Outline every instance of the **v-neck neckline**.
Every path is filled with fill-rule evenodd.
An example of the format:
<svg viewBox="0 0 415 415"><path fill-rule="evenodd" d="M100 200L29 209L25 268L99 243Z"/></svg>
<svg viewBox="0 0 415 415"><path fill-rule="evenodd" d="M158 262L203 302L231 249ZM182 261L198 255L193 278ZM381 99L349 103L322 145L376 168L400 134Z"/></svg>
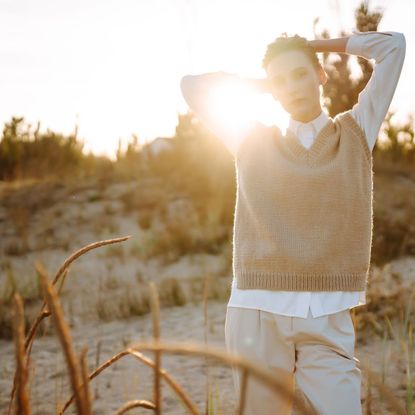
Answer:
<svg viewBox="0 0 415 415"><path fill-rule="evenodd" d="M319 155L321 149L326 145L327 139L333 132L334 128L334 124L333 119L329 118L325 125L322 127L317 135L314 139L312 145L308 149L304 146L302 144L299 139L291 130L287 128L285 136L283 136L283 139L287 144L292 153L296 157L301 158L306 160L313 159Z"/></svg>

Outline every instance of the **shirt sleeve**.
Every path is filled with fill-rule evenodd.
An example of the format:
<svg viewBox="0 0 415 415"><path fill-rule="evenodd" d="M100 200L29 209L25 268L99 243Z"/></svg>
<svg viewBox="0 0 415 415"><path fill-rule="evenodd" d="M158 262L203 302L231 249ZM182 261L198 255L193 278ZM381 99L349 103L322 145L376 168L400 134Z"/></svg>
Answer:
<svg viewBox="0 0 415 415"><path fill-rule="evenodd" d="M235 97L226 97L226 94L230 94L238 89L231 88L222 97L220 93L220 88L226 87L226 85L243 86L239 76L223 72L212 72L198 75L186 75L182 77L180 84L181 91L184 98L189 107L196 115L199 120L214 134L223 142L226 147L235 158L240 145L255 127L258 123L254 118L249 116L246 110L248 106L243 97L238 103L237 108L233 105L235 102ZM226 98L230 98L228 103Z"/></svg>
<svg viewBox="0 0 415 415"><path fill-rule="evenodd" d="M367 59L374 59L375 63L371 77L365 87L358 95L358 101L351 110L351 114L365 133L370 151L374 148L382 123L386 115L393 97L401 72L405 56L406 48L406 41L403 33L390 31L384 32L377 32L373 31L365 32L359 32L355 31L349 38L346 47L346 53L360 56Z"/></svg>

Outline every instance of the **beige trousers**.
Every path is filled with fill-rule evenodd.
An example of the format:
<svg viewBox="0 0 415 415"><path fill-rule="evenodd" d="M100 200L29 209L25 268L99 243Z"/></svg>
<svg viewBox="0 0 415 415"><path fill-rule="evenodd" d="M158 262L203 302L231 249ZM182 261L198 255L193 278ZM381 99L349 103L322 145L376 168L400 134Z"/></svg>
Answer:
<svg viewBox="0 0 415 415"><path fill-rule="evenodd" d="M260 310L228 306L225 323L225 339L227 351L240 354L269 368L281 368L288 371L285 382L293 391L296 386L301 392L306 402L318 415L361 415L361 371L358 366L360 362L354 357L355 339L355 331L350 310L348 309L332 314L313 318L310 312L306 318L283 316ZM244 415L287 415L292 413L293 403L289 402L278 393L251 375L247 384ZM240 382L240 369L232 367L233 381L237 400L239 400Z"/></svg>

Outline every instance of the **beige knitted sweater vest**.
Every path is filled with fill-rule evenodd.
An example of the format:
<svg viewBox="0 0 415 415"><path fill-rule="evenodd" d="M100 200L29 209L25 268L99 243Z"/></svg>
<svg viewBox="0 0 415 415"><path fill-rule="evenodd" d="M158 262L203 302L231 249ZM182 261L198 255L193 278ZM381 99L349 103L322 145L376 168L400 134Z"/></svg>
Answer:
<svg viewBox="0 0 415 415"><path fill-rule="evenodd" d="M372 157L364 133L348 110L329 120L316 137L310 149L306 149L288 129L285 137L277 127L268 127L262 124L241 143L235 159L237 178L237 188L233 240L233 272L239 289L258 289L300 291L354 291L365 290L369 271L372 240L373 218L373 182Z"/></svg>

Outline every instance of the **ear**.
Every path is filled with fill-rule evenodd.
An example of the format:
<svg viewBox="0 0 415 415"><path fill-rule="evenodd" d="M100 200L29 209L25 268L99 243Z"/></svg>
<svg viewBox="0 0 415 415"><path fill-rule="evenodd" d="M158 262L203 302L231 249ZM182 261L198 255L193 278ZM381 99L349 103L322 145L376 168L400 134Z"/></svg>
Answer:
<svg viewBox="0 0 415 415"><path fill-rule="evenodd" d="M318 69L319 82L321 85L325 85L328 79L328 78L327 74L324 69L320 66Z"/></svg>

